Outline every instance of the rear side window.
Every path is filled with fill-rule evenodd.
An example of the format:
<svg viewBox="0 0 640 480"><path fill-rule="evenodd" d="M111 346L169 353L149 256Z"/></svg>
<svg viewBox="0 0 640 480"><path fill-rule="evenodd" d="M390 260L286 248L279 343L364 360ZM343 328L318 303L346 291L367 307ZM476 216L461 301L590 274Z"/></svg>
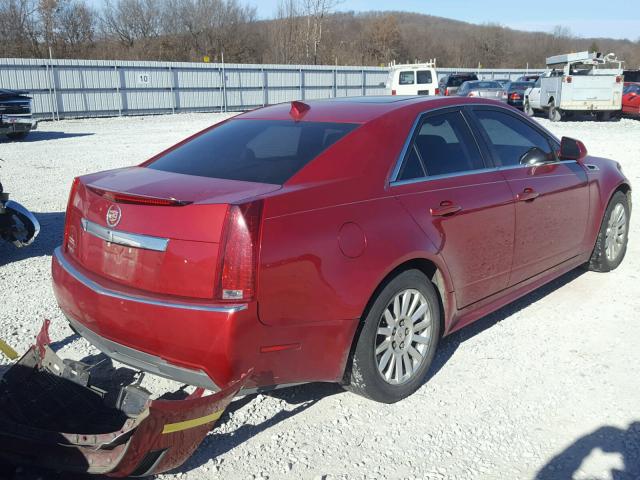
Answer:
<svg viewBox="0 0 640 480"><path fill-rule="evenodd" d="M473 81L478 80L477 76L475 75L456 75L458 76L453 76L449 77L447 84L447 86L456 87L458 87L467 81Z"/></svg>
<svg viewBox="0 0 640 480"><path fill-rule="evenodd" d="M541 149L547 156L549 161L555 161L555 156L547 138L531 126L509 114L493 110L477 110L475 114L488 138L493 151L497 166L512 166L520 164L520 158L533 147Z"/></svg>
<svg viewBox="0 0 640 480"><path fill-rule="evenodd" d="M477 170L485 167L481 154L473 136L465 120L460 112L450 112L427 117L421 124L404 161L397 179L406 180L423 176L432 176Z"/></svg>
<svg viewBox="0 0 640 480"><path fill-rule="evenodd" d="M413 71L401 71L399 75L399 85L411 85L415 83L415 76Z"/></svg>
<svg viewBox="0 0 640 480"><path fill-rule="evenodd" d="M417 83L420 84L428 84L432 83L432 76L431 71L418 71L417 74Z"/></svg>
<svg viewBox="0 0 640 480"><path fill-rule="evenodd" d="M355 124L320 122L295 122L291 120L246 120L238 119L229 121L199 136L167 153L149 164L148 168L188 175L273 184L283 184L319 154L357 127Z"/></svg>

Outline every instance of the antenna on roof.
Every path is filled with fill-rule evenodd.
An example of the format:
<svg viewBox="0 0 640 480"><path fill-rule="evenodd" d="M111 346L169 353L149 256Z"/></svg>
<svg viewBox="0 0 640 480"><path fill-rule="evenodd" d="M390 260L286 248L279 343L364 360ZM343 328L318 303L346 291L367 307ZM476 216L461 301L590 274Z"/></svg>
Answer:
<svg viewBox="0 0 640 480"><path fill-rule="evenodd" d="M291 101L291 108L289 113L292 118L296 121L301 120L304 115L309 111L311 107L307 104L303 102L299 101Z"/></svg>

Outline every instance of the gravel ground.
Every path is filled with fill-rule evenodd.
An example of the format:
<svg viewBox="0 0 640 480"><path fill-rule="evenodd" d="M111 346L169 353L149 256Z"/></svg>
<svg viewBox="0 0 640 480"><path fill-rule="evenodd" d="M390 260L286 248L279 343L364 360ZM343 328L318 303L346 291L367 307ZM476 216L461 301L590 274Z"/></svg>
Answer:
<svg viewBox="0 0 640 480"><path fill-rule="evenodd" d="M333 384L313 384L236 400L196 453L182 468L159 478L291 479L392 478L451 479L640 479L640 273L640 224L636 218L631 224L631 238L626 259L620 268L608 274L575 271L442 341L430 379L413 397L394 405L377 404L345 392ZM44 318L51 318L53 343L66 356L81 358L92 351L85 342L72 334L58 310L50 286L50 255L60 242L68 190L73 177L89 172L139 163L159 150L221 118L210 113L173 116L74 120L40 124L40 129L21 143L0 143L0 178L11 196L36 213L42 224L42 234L30 248L21 250L0 244L0 337L22 352L30 345ZM558 136L566 134L583 140L592 154L617 159L635 186L640 185L640 121L551 123L539 120ZM25 469L18 477L27 478L37 474ZM640 205L636 192L633 203Z"/></svg>

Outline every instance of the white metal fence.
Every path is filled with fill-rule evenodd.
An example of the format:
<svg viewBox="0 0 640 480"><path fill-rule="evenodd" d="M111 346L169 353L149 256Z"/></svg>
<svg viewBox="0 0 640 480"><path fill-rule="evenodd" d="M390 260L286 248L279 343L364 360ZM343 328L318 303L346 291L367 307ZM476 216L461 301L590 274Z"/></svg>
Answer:
<svg viewBox="0 0 640 480"><path fill-rule="evenodd" d="M238 111L287 101L337 97L384 94L388 69L376 67L352 67L330 66L227 64L160 62L70 60L0 59L0 88L26 90L32 94L34 115L38 118L54 118L99 116L135 115L196 111ZM523 69L497 70L455 69L438 69L438 76L456 72L476 72L480 78L515 78L525 73Z"/></svg>

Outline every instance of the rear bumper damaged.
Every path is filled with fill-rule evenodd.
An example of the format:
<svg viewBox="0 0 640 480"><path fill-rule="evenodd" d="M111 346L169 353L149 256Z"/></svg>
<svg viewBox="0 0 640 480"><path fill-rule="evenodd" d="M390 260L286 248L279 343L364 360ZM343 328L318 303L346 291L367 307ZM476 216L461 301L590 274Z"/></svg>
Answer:
<svg viewBox="0 0 640 480"><path fill-rule="evenodd" d="M123 368L112 371L109 379L95 373L92 366L72 361L63 361L50 349L46 322L35 345L15 364L5 372L0 381L0 459L14 464L36 465L61 471L101 474L117 477L140 476L160 473L180 466L193 453L247 379L247 374L215 394L205 394L205 389L199 388L189 395L182 390L152 400L149 393L140 386L135 371Z"/></svg>

